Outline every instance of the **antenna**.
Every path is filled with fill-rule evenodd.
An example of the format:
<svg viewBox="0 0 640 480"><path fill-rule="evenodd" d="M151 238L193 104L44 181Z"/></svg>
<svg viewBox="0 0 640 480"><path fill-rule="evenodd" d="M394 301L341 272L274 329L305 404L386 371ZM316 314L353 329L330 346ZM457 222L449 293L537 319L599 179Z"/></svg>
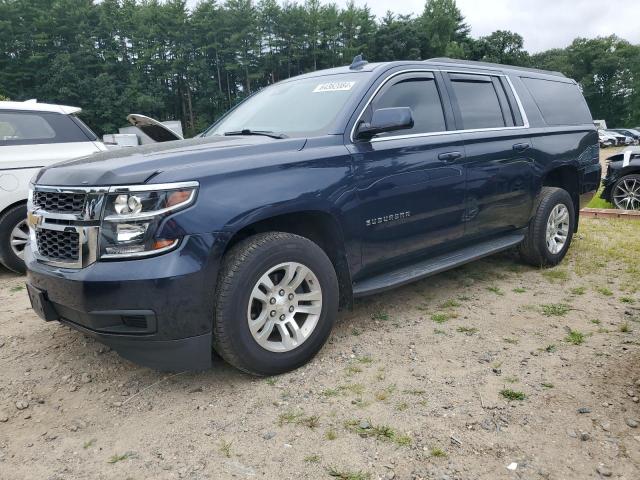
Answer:
<svg viewBox="0 0 640 480"><path fill-rule="evenodd" d="M355 56L349 68L351 70L358 70L360 69L365 65L369 63L367 61L363 59L363 54L358 54L360 55Z"/></svg>

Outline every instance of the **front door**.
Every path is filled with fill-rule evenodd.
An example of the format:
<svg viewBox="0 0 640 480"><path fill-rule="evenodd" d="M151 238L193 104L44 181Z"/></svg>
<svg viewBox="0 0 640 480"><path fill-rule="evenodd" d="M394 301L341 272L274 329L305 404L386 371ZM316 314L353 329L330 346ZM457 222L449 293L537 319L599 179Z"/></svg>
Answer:
<svg viewBox="0 0 640 480"><path fill-rule="evenodd" d="M389 268L404 260L433 251L461 238L464 231L465 193L464 149L460 134L446 132L449 113L446 95L441 95L443 87L432 72L414 72L392 76L377 93L364 112L361 120L366 121L375 109L397 107L411 107L414 121L413 129L377 135L370 140L355 140L349 147L353 155L355 178L360 207L363 269L367 271Z"/></svg>

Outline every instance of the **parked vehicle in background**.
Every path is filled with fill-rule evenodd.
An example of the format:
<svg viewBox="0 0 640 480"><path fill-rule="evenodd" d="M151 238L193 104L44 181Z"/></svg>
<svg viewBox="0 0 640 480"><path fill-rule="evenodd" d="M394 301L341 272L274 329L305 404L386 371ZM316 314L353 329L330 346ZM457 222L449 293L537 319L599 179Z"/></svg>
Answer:
<svg viewBox="0 0 640 480"><path fill-rule="evenodd" d="M110 151L80 161L43 168L36 177L29 197L30 243L27 248L28 290L34 310L46 321L57 320L97 338L131 360L162 370L202 369L211 365L213 347L230 364L253 374L272 375L295 369L310 360L328 339L340 306L349 306L355 297L375 294L510 248L518 248L523 260L538 267L558 264L564 258L578 224L581 201L589 199L600 183L598 135L578 84L558 73L485 63L440 59L369 64L356 57L352 66L310 73L274 84L246 99L198 138Z"/></svg>
<svg viewBox="0 0 640 480"><path fill-rule="evenodd" d="M621 152L612 156L607 159L607 167L605 175L602 182L604 187L600 196L607 201L614 204L615 208L627 210L640 210L640 147L630 147Z"/></svg>
<svg viewBox="0 0 640 480"><path fill-rule="evenodd" d="M599 130L598 133L599 145L603 148L609 147L618 145L617 144L617 139L614 135L609 134L602 130Z"/></svg>
<svg viewBox="0 0 640 480"><path fill-rule="evenodd" d="M34 100L23 102L0 101L0 262L6 267L17 272L25 271L23 256L24 249L28 239L27 210L26 206L29 181L41 167L48 166L56 162L73 159L106 150L95 134L76 116L82 109L75 107L39 103Z"/></svg>
<svg viewBox="0 0 640 480"><path fill-rule="evenodd" d="M630 137L621 133L615 131L609 130L605 130L604 132L616 138L616 145L619 146L630 145L633 143L633 139Z"/></svg>
<svg viewBox="0 0 640 480"><path fill-rule="evenodd" d="M638 131L634 129L612 129L612 131L616 132L631 138L633 141L632 143L637 145L640 141L640 131Z"/></svg>

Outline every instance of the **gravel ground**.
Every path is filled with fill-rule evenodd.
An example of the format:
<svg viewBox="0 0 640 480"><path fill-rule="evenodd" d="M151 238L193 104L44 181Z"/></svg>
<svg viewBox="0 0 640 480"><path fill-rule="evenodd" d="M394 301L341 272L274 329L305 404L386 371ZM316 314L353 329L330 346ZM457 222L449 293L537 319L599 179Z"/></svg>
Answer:
<svg viewBox="0 0 640 480"><path fill-rule="evenodd" d="M511 251L357 303L353 311L343 312L331 340L313 362L295 372L272 378L252 378L219 362L210 372L167 375L137 366L80 333L55 323L44 323L30 310L23 277L0 271L0 479L216 479L239 478L296 479L300 478L377 479L531 479L640 478L640 291L640 222L585 219L568 257L561 266L545 271L522 265Z"/></svg>

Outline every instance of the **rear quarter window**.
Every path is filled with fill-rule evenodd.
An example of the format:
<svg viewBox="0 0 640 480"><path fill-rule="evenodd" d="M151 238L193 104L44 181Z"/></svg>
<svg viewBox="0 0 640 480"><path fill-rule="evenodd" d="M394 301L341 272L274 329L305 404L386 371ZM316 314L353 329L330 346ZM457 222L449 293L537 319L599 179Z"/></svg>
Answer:
<svg viewBox="0 0 640 480"><path fill-rule="evenodd" d="M578 86L574 83L562 82L535 78L521 77L522 81L533 97L545 121L549 125L573 125L592 124L592 118L585 100Z"/></svg>
<svg viewBox="0 0 640 480"><path fill-rule="evenodd" d="M50 112L1 111L0 112L0 146L62 143L85 142L96 139L90 137L73 119L66 115Z"/></svg>

